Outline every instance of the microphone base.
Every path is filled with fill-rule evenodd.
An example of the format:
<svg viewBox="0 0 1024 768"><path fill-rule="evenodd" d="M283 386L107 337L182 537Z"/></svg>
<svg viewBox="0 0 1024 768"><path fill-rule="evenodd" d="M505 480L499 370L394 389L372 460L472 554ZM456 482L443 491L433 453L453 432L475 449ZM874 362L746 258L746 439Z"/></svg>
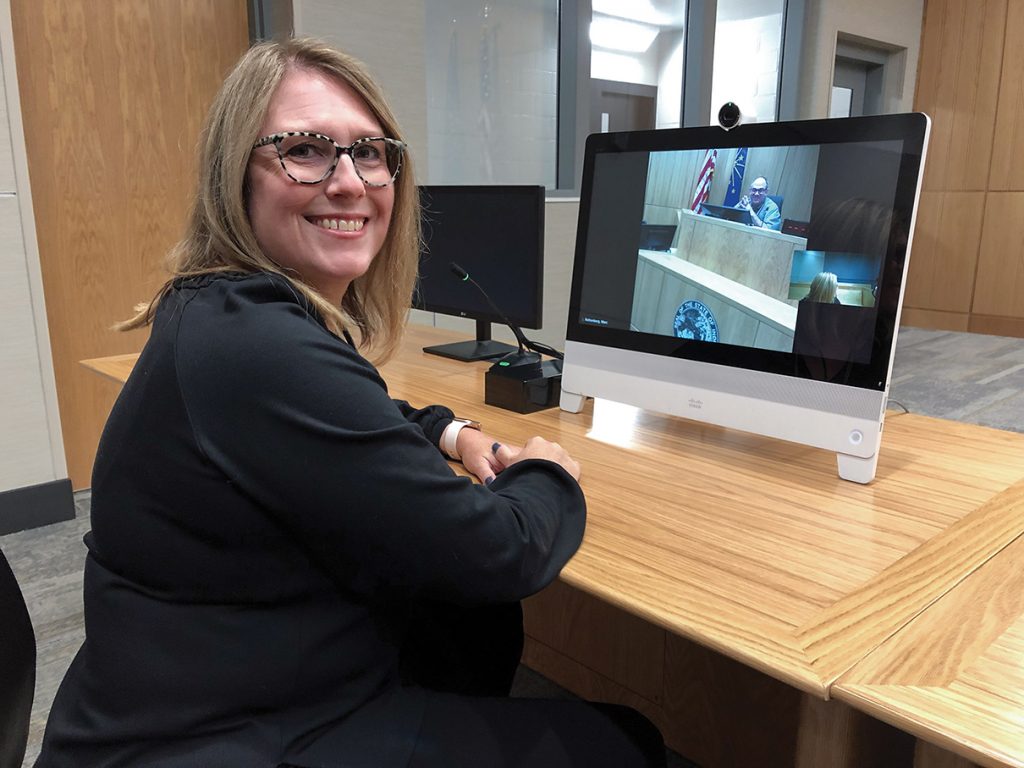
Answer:
<svg viewBox="0 0 1024 768"><path fill-rule="evenodd" d="M424 352L464 362L468 362L498 358L517 351L516 347L502 342L489 339L482 339L459 342L454 342L431 346L423 347Z"/></svg>
<svg viewBox="0 0 1024 768"><path fill-rule="evenodd" d="M501 361L490 368L485 375L485 395L484 400L486 404L525 414L558 406L561 390L562 360L542 360L538 356L534 358L525 358L517 365L501 365Z"/></svg>

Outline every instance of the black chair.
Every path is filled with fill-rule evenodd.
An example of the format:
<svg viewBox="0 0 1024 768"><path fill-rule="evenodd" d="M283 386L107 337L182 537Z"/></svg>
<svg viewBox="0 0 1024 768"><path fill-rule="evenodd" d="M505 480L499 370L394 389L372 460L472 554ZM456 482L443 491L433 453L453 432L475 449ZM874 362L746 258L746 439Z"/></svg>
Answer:
<svg viewBox="0 0 1024 768"><path fill-rule="evenodd" d="M25 754L28 738L35 681L36 653L35 637L29 614L21 590L5 556L0 551L0 768L20 768Z"/></svg>
<svg viewBox="0 0 1024 768"><path fill-rule="evenodd" d="M773 201L777 206L781 212L783 205L785 195L774 195L770 194L766 196Z"/></svg>

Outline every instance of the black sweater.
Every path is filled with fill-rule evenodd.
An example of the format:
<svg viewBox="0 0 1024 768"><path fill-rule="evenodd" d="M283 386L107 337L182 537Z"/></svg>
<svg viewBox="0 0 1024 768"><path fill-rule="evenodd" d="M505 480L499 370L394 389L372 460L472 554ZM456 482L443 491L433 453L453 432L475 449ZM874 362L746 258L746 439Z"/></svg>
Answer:
<svg viewBox="0 0 1024 768"><path fill-rule="evenodd" d="M37 766L240 766L275 766L297 749L324 739L323 765L403 765L422 715L422 698L397 683L397 656L408 602L422 597L469 605L517 600L549 584L581 543L585 520L584 497L572 477L552 462L527 460L506 470L487 488L453 474L436 445L452 414L438 405L419 410L390 398L378 372L350 345L329 332L287 281L269 274L215 276L183 281L161 302L150 339L111 413L96 456L84 583L86 640L57 694Z"/></svg>

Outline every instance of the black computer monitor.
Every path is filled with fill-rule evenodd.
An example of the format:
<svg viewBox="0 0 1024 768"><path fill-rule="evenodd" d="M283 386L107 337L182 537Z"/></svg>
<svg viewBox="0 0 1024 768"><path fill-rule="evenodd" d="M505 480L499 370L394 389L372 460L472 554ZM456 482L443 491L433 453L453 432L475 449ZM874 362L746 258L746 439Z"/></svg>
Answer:
<svg viewBox="0 0 1024 768"><path fill-rule="evenodd" d="M730 206L718 205L705 203L701 205L701 214L742 224L749 225L751 222L750 213L745 209L738 209Z"/></svg>
<svg viewBox="0 0 1024 768"><path fill-rule="evenodd" d="M412 305L418 309L477 320L475 340L427 347L425 351L464 361L494 358L515 350L513 346L492 340L490 323L505 321L470 282L456 277L451 266L454 261L489 295L498 310L517 326L538 330L542 325L544 207L544 187L537 185L423 185L420 189L423 240L419 265L419 278Z"/></svg>

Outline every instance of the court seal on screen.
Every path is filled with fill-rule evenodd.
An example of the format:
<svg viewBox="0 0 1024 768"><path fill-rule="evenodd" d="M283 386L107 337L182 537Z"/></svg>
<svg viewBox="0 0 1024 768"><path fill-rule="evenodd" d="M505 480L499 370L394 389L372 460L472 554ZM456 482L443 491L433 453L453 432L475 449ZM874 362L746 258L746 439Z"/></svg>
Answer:
<svg viewBox="0 0 1024 768"><path fill-rule="evenodd" d="M697 300L685 300L677 310L673 322L673 329L676 337L681 338L712 342L719 342L719 328L713 313L705 304Z"/></svg>

